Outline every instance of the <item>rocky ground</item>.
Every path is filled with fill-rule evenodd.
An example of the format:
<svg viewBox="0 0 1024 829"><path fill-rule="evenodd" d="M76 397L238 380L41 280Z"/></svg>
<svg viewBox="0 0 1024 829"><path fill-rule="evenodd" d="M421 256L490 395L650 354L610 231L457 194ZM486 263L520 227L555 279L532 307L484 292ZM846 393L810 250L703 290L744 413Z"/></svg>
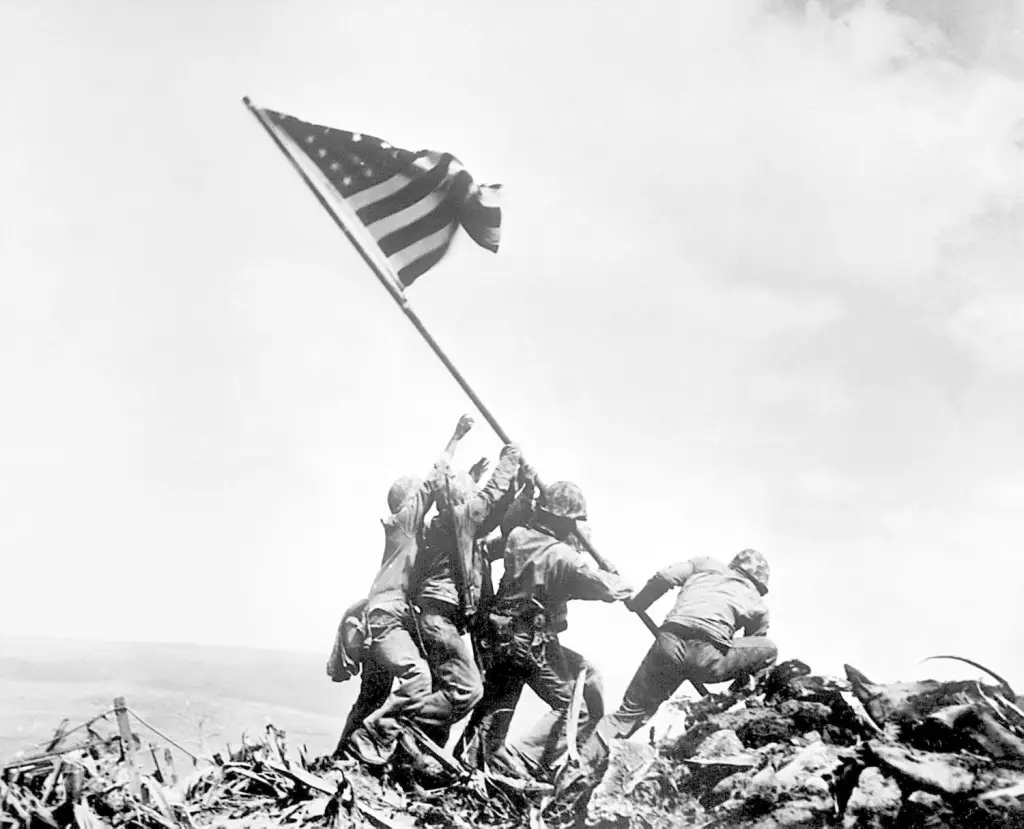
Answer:
<svg viewBox="0 0 1024 829"><path fill-rule="evenodd" d="M1024 827L1024 744L1019 740L1024 716L1009 688L972 682L877 685L849 666L845 682L812 676L803 664L791 662L779 667L755 693L743 696L712 696L698 702L677 703L668 733L652 744L620 743L614 746L607 774L589 801L585 824L606 827L748 827L759 829L830 826L857 827Z"/></svg>
<svg viewBox="0 0 1024 829"><path fill-rule="evenodd" d="M3 827L167 827L315 825L388 829L419 826L564 828L569 826L631 829L686 826L773 829L784 827L1024 827L1024 711L1005 682L925 682L876 685L850 666L845 680L815 676L799 661L782 664L752 691L670 702L666 727L648 740L615 743L606 773L598 786L568 766L553 786L525 786L492 774L460 768L448 754L439 756L453 774L445 784L429 787L394 768L371 774L351 760L311 759L274 728L179 775L156 758L150 771L124 761L119 736L94 725L84 745L55 746L47 757L24 758L3 770L0 794Z"/></svg>

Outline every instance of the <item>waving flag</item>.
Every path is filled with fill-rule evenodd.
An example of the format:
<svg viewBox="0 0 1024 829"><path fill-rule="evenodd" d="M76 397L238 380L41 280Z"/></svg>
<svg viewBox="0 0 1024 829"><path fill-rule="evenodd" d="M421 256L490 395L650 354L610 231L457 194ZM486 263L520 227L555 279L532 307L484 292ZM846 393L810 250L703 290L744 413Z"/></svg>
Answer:
<svg viewBox="0 0 1024 829"><path fill-rule="evenodd" d="M334 197L344 203L358 220L403 286L408 286L442 259L460 225L478 245L494 252L498 249L501 215L497 200L500 185L477 185L462 164L451 154L428 151L413 152L395 147L378 137L312 124L276 111L263 109L269 125L314 165Z"/></svg>

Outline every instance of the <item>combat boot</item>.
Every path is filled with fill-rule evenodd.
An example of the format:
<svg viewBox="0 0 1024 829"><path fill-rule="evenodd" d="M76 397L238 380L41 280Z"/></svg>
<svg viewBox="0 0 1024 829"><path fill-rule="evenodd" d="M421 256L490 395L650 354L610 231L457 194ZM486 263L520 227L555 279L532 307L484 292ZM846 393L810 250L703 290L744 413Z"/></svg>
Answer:
<svg viewBox="0 0 1024 829"><path fill-rule="evenodd" d="M455 775L432 755L422 749L414 736L407 731L403 731L398 738L398 744L401 750L396 756L396 764L405 768L411 775L415 781L426 788L436 788L448 785L456 781Z"/></svg>
<svg viewBox="0 0 1024 829"><path fill-rule="evenodd" d="M373 766L382 766L389 762L394 754L397 746L397 738L386 735L370 717L349 736L346 749L365 764Z"/></svg>

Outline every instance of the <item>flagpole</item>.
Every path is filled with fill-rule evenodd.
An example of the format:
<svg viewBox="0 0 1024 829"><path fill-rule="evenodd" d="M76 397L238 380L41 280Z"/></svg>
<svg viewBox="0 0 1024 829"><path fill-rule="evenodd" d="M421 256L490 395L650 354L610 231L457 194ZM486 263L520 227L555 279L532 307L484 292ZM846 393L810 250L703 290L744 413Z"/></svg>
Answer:
<svg viewBox="0 0 1024 829"><path fill-rule="evenodd" d="M319 202L346 236L405 315L417 330L501 440L507 444L512 442L508 435L431 334L409 304L403 292L396 287L399 282L397 275L390 276L386 274L381 266L367 251L335 208L319 189L272 127L264 112L246 96L243 102L289 161Z"/></svg>
<svg viewBox="0 0 1024 829"><path fill-rule="evenodd" d="M289 159L293 167L322 206L353 245L395 302L441 361L503 443L512 443L510 437L442 349L410 306L403 292L396 287L399 283L397 275L389 276L378 262L365 249L361 240L352 232L343 218L316 185L272 127L265 113L246 96L242 100L282 153ZM602 570L617 573L616 569L593 545L582 533L577 533L577 537ZM653 635L658 636L659 628L645 611L633 610ZM543 485L538 478L537 484L543 490Z"/></svg>

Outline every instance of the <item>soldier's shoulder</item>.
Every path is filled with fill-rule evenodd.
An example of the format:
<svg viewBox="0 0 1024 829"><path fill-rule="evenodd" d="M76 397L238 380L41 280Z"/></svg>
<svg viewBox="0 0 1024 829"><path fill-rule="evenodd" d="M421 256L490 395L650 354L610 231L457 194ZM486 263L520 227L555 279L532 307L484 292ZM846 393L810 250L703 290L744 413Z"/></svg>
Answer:
<svg viewBox="0 0 1024 829"><path fill-rule="evenodd" d="M662 577L669 578L691 574L695 576L702 574L728 574L728 565L712 557L701 556L675 562L662 568L658 573Z"/></svg>
<svg viewBox="0 0 1024 829"><path fill-rule="evenodd" d="M550 543L543 549L542 553L550 558L564 561L575 566L587 567L587 565L585 561L573 547L564 542L555 540L554 543Z"/></svg>
<svg viewBox="0 0 1024 829"><path fill-rule="evenodd" d="M521 525L513 528L509 533L507 538L509 543L515 542L517 543L521 543L531 538L537 533L529 528Z"/></svg>
<svg viewBox="0 0 1024 829"><path fill-rule="evenodd" d="M699 568L711 572L726 573L730 569L728 564L714 557L708 556L696 558Z"/></svg>
<svg viewBox="0 0 1024 829"><path fill-rule="evenodd" d="M530 555L547 554L554 548L564 548L571 553L571 548L548 535L534 528L523 526L517 526L510 531L507 541L507 549L523 551Z"/></svg>

